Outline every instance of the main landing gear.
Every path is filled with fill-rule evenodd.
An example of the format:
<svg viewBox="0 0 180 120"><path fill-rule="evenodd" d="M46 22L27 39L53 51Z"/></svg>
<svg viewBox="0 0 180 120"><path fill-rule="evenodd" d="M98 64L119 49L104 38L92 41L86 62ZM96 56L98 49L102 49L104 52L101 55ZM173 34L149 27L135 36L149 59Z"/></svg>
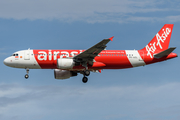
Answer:
<svg viewBox="0 0 180 120"><path fill-rule="evenodd" d="M88 79L88 78L84 76L82 80L83 83L87 83Z"/></svg>
<svg viewBox="0 0 180 120"><path fill-rule="evenodd" d="M87 83L88 79L89 78L85 77L90 75L90 71L89 70L85 70L83 73L84 76L82 80L83 83Z"/></svg>
<svg viewBox="0 0 180 120"><path fill-rule="evenodd" d="M30 78L29 77L28 73L29 75L29 68L26 68L26 72L27 74L25 76L26 79Z"/></svg>

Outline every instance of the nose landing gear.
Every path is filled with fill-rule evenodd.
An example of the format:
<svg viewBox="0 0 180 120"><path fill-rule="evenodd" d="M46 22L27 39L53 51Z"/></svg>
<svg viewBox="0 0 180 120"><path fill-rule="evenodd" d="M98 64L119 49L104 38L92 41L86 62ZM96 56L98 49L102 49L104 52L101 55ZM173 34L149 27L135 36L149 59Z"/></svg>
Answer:
<svg viewBox="0 0 180 120"><path fill-rule="evenodd" d="M26 68L26 72L27 74L25 76L26 79L30 78L29 77L28 73L29 75L29 68Z"/></svg>
<svg viewBox="0 0 180 120"><path fill-rule="evenodd" d="M25 78L28 79L29 77L28 73L27 75L26 73Z"/></svg>

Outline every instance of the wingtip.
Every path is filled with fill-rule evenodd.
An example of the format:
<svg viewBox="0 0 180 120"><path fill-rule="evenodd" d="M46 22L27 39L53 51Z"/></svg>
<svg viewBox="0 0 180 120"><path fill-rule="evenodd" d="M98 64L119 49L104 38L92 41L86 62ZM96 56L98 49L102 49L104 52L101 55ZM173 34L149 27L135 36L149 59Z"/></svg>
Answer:
<svg viewBox="0 0 180 120"><path fill-rule="evenodd" d="M112 38L108 38L112 41L113 41L114 36L110 37Z"/></svg>

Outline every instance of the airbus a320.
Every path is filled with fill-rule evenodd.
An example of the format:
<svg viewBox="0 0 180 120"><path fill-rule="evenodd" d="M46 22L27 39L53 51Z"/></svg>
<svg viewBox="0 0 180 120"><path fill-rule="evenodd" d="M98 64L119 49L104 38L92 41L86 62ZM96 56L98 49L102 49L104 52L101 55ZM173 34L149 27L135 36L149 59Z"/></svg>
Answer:
<svg viewBox="0 0 180 120"><path fill-rule="evenodd" d="M91 72L97 72L101 73L101 69L122 69L143 66L154 63L163 61L177 57L177 54L172 52L176 47L172 47L168 48L173 28L173 24L165 24L162 28L154 37L143 49L137 50L106 50L106 46L109 41L113 41L113 37L101 41L95 45L86 50L32 50L30 49L26 50L22 50L14 53L9 57L4 60L4 64L10 67L26 69L27 74L25 76L26 80L29 76L29 69L54 69L54 75L55 79L67 79L74 76L77 76L79 73L83 75L83 79L82 80L85 84L88 80L87 76L89 76Z"/></svg>

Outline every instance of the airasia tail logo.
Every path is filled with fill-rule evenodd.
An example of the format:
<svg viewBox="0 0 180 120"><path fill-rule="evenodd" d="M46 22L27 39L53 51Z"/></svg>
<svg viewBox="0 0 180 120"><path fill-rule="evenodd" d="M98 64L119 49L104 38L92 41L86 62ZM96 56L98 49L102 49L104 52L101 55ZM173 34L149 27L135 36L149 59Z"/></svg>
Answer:
<svg viewBox="0 0 180 120"><path fill-rule="evenodd" d="M149 57L153 58L153 54L156 50L158 45L160 48L161 49L163 49L163 46L162 45L165 41L168 36L171 32L171 29L170 28L166 28L161 30L164 32L160 35L158 32L156 35L156 39L158 40L154 42L149 44L150 45L146 45L147 56L151 56Z"/></svg>

